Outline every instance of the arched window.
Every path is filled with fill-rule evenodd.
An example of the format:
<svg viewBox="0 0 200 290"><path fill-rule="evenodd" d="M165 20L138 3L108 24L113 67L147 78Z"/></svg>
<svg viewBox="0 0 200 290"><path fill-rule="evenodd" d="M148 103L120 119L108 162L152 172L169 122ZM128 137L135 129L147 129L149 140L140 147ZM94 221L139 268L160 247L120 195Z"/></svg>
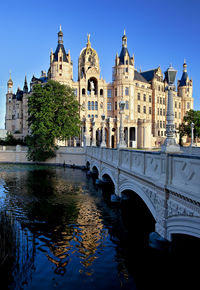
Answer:
<svg viewBox="0 0 200 290"><path fill-rule="evenodd" d="M83 88L82 91L82 95L85 95L85 88Z"/></svg>
<svg viewBox="0 0 200 290"><path fill-rule="evenodd" d="M99 102L95 101L95 110L98 110L98 103Z"/></svg>
<svg viewBox="0 0 200 290"><path fill-rule="evenodd" d="M91 110L90 103L90 101L88 101L88 110Z"/></svg>
<svg viewBox="0 0 200 290"><path fill-rule="evenodd" d="M92 106L91 110L94 110L94 101L92 101Z"/></svg>
<svg viewBox="0 0 200 290"><path fill-rule="evenodd" d="M127 100L125 103L125 109L129 109L129 102Z"/></svg>
<svg viewBox="0 0 200 290"><path fill-rule="evenodd" d="M102 97L103 93L103 89L100 89L100 94Z"/></svg>
<svg viewBox="0 0 200 290"><path fill-rule="evenodd" d="M128 96L129 94L129 88L127 86L125 89L125 96Z"/></svg>

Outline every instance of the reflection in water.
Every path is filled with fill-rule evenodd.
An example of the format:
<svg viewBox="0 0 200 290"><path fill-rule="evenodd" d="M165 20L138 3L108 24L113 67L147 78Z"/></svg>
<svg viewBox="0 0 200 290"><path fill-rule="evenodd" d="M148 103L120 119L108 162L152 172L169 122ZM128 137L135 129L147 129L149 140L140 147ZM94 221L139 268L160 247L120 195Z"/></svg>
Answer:
<svg viewBox="0 0 200 290"><path fill-rule="evenodd" d="M0 206L3 211L10 214L13 218L9 222L12 226L12 234L14 238L9 238L12 242L9 269L9 276L5 281L12 289L45 287L46 290L56 287L65 289L67 284L70 289L81 288L83 285L92 289L110 289L112 285L116 289L128 286L134 287L133 279L128 273L123 260L116 252L117 245L111 229L112 223L118 220L117 212L111 210L103 203L101 191L96 190L91 181L86 178L85 172L70 169L21 166L9 166L1 165L0 170ZM110 273L109 278L104 279L106 272Z"/></svg>
<svg viewBox="0 0 200 290"><path fill-rule="evenodd" d="M186 285L186 277L189 282L188 289L196 289L191 286L192 281L198 278L194 271L191 277L188 273L188 267L192 269L192 257L198 257L199 245L198 240L192 254L186 255L185 250L177 251L177 247L172 248L172 254L161 253L149 248L147 242L148 232L154 229L154 224L146 208L136 196L132 196L130 200L118 205L112 205L102 193L101 189L95 187L91 178L87 178L85 172L78 170L70 169L12 165L0 165L0 279L11 289L65 289L140 289L172 289L171 285L176 283L177 289L185 289L182 284Z"/></svg>

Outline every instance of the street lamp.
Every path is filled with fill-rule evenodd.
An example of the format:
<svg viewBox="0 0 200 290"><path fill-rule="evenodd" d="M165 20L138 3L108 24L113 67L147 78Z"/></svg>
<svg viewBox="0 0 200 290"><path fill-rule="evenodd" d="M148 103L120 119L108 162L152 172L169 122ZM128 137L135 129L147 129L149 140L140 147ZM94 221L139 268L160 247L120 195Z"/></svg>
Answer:
<svg viewBox="0 0 200 290"><path fill-rule="evenodd" d="M166 121L167 119L166 130L166 138L164 144L160 150L167 153L180 152L180 147L177 143L176 145L175 134L174 119L173 100L173 91L175 88L174 82L176 77L177 70L175 70L170 64L170 66L165 73L165 77L167 81L168 85L167 89L168 91L168 99L167 112L167 116Z"/></svg>
<svg viewBox="0 0 200 290"><path fill-rule="evenodd" d="M101 115L102 121L102 138L101 147L106 147L105 136L105 115L103 114Z"/></svg>
<svg viewBox="0 0 200 290"><path fill-rule="evenodd" d="M120 115L120 119L119 138L118 148L126 148L127 146L124 140L124 131L123 120L123 116L125 105L125 100L124 102L123 100L119 102L120 112L119 111Z"/></svg>

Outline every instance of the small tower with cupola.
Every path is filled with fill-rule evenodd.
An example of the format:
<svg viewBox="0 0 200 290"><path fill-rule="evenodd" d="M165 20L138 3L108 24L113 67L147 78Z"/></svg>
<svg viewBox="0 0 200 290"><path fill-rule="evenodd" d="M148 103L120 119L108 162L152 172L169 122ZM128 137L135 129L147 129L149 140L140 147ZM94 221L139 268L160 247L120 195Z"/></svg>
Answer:
<svg viewBox="0 0 200 290"><path fill-rule="evenodd" d="M178 80L178 96L181 97L181 121L183 121L183 117L185 116L186 112L193 108L193 99L192 95L193 91L193 82L191 78L190 80L187 71L187 67L186 60L184 60L183 69L183 73L181 79L182 80Z"/></svg>
<svg viewBox="0 0 200 290"><path fill-rule="evenodd" d="M60 25L60 29L58 33L58 44L55 52L51 51L50 58L50 67L48 73L48 78L53 80L58 81L61 83L70 85L72 83L73 77L73 65L71 59L70 52L69 50L67 54L66 52L63 43L63 33Z"/></svg>

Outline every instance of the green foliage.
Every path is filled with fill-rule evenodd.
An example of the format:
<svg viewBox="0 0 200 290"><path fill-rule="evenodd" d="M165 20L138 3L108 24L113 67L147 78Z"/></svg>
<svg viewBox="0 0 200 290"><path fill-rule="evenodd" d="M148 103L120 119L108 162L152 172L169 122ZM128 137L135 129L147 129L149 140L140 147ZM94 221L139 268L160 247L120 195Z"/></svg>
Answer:
<svg viewBox="0 0 200 290"><path fill-rule="evenodd" d="M0 139L0 145L7 146L11 146L22 145L26 145L26 142L21 139L16 139L11 133L7 133L7 138L6 136L5 140Z"/></svg>
<svg viewBox="0 0 200 290"><path fill-rule="evenodd" d="M200 136L200 111L189 110L184 117L182 124L179 125L179 129L180 139L185 135L191 137L191 124L193 121L194 125L194 137L196 136Z"/></svg>
<svg viewBox="0 0 200 290"><path fill-rule="evenodd" d="M79 136L80 130L79 106L72 88L51 80L44 84L38 84L33 87L33 92L30 96L28 101L29 121L29 126L32 134L27 138L28 150L28 156L29 160L38 161L43 161L54 156L57 148L55 144L56 139L64 140L75 136Z"/></svg>

